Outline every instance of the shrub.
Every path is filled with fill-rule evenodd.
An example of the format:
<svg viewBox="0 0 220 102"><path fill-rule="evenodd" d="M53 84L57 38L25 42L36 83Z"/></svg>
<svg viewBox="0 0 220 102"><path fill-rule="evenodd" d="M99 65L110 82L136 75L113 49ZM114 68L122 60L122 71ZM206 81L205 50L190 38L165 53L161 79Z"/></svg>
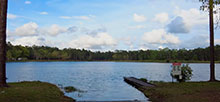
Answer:
<svg viewBox="0 0 220 102"><path fill-rule="evenodd" d="M149 81L145 78L140 78L140 80L144 82L148 82Z"/></svg>
<svg viewBox="0 0 220 102"><path fill-rule="evenodd" d="M77 89L72 86L66 86L68 87L64 87L65 92L67 92L68 93L77 91Z"/></svg>
<svg viewBox="0 0 220 102"><path fill-rule="evenodd" d="M182 78L180 79L181 78L177 75L175 76L171 76L174 78L179 82L184 82L188 80L191 80L191 78L193 74L192 75L193 69L192 71L191 66L190 68L188 64L184 65L181 67L181 72Z"/></svg>

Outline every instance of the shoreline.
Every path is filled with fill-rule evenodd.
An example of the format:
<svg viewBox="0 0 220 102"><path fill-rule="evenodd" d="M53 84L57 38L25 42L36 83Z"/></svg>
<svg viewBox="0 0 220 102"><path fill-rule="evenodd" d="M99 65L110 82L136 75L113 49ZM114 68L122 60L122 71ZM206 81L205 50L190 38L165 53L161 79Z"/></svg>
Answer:
<svg viewBox="0 0 220 102"><path fill-rule="evenodd" d="M195 82L197 81L179 83L177 82L156 82L150 83L154 85L155 86L147 86L141 85L135 82L136 81L130 82L125 81L127 82L127 83L135 88L141 92L148 98L149 98L149 101L156 102L215 102L220 101L219 94L220 96L220 89L219 87L220 83L219 81L215 82L201 81ZM143 82L147 84L149 82ZM136 79L139 80L141 79Z"/></svg>
<svg viewBox="0 0 220 102"><path fill-rule="evenodd" d="M210 63L210 61L196 61L192 60L188 61L180 60L172 60L168 62L165 60L93 60L95 61L86 60L88 61L84 60L86 61L72 60L24 60L22 61L7 61L7 63L14 62L133 62L148 63L171 63L175 62L188 63ZM220 61L215 61L216 64L219 64L220 62Z"/></svg>
<svg viewBox="0 0 220 102"><path fill-rule="evenodd" d="M220 100L219 96L220 94L220 87L219 89L220 82L208 82L202 81L200 82L191 82L177 83L165 82L161 82L155 83L156 87L139 87L139 89L145 96L149 98L150 101L157 102L219 102Z"/></svg>
<svg viewBox="0 0 220 102"><path fill-rule="evenodd" d="M9 87L3 88L0 87L0 100L4 101L5 102L40 102L75 102L75 99L72 98L64 95L64 92L57 86L53 84L47 82L35 81L24 81L20 82L12 82L6 83L10 86Z"/></svg>

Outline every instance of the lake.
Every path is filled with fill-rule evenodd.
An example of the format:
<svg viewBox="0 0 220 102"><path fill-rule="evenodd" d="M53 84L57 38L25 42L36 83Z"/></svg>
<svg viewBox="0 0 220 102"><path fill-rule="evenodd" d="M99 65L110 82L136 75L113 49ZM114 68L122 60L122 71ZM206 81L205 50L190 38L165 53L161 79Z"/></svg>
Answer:
<svg viewBox="0 0 220 102"><path fill-rule="evenodd" d="M123 81L123 77L127 77L131 76L139 78L147 78L148 80L163 81L169 82L173 80L170 75L171 67L171 63L149 63L127 62L11 62L7 64L7 74L8 82L29 81L35 81L37 80L52 83L58 85L69 86L73 86L83 91L84 92L64 93L68 96L80 101L85 100L99 101L130 100L136 100L134 99L146 101L147 99L143 94ZM205 81L209 80L209 64L202 64L199 63L195 64L190 64L190 66L193 70L193 76L191 81ZM216 78L220 80L220 64L216 64Z"/></svg>

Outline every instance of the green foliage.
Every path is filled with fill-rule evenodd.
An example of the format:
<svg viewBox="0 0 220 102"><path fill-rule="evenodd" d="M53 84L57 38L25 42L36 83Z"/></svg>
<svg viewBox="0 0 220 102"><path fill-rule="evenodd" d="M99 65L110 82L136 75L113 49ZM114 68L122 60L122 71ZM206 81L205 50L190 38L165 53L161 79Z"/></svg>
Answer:
<svg viewBox="0 0 220 102"><path fill-rule="evenodd" d="M64 87L65 92L67 92L68 93L77 91L77 89L75 87L71 86L66 86L68 87Z"/></svg>
<svg viewBox="0 0 220 102"><path fill-rule="evenodd" d="M184 81L189 80L191 80L191 78L193 74L192 75L193 69L192 71L191 66L190 68L188 64L182 66L182 71L183 79Z"/></svg>
<svg viewBox="0 0 220 102"><path fill-rule="evenodd" d="M37 60L61 60L82 61L132 61L148 61L169 62L167 63L176 61L174 60L183 61L209 61L210 57L209 52L209 47L205 48L198 48L190 50L184 49L178 49L180 50L174 49L170 49L168 48L156 50L148 50L128 51L120 50L104 52L96 51L98 52L92 52L88 50L84 50L68 48L61 50L55 47L39 46L33 46L31 47L27 46L23 46L17 45L15 46L9 43L7 43L7 60L10 61L17 61L18 59ZM215 59L216 61L220 61L220 53L216 53L215 55ZM216 52L220 51L220 45L215 45L215 50Z"/></svg>
<svg viewBox="0 0 220 102"><path fill-rule="evenodd" d="M149 81L145 78L141 78L138 80L144 81L142 82L147 82Z"/></svg>
<svg viewBox="0 0 220 102"><path fill-rule="evenodd" d="M199 8L204 11L205 10L207 10L210 6L211 1L210 3L209 1L211 0L199 0L199 2L202 2L202 6ZM220 0L212 0L212 3L212 4L214 8L218 5L220 4ZM212 7L212 6L211 5L211 7Z"/></svg>
<svg viewBox="0 0 220 102"><path fill-rule="evenodd" d="M188 80L191 80L191 78L193 74L192 75L193 70L190 68L188 64L184 65L181 67L181 73L182 77L180 80L180 77L176 75L177 76L171 76L174 78L179 82L184 82Z"/></svg>

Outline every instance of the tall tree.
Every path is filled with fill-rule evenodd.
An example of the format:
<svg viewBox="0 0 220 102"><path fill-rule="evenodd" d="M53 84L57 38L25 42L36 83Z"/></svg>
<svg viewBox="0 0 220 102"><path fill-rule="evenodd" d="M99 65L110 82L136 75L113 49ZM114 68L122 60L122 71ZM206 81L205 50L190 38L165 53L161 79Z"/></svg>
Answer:
<svg viewBox="0 0 220 102"><path fill-rule="evenodd" d="M215 77L215 67L214 52L214 30L213 15L213 8L214 4L213 6L213 0L209 0L209 19L210 33L210 81L215 81L216 80Z"/></svg>
<svg viewBox="0 0 220 102"><path fill-rule="evenodd" d="M204 10L208 9L209 13L209 19L210 35L210 81L216 81L215 76L215 66L214 53L215 55L214 50L214 19L213 17L214 13L213 9L219 4L220 0L198 0L204 4L201 6L202 11L203 10Z"/></svg>
<svg viewBox="0 0 220 102"><path fill-rule="evenodd" d="M8 0L0 0L0 87L5 87L7 86L6 79L6 31L7 15L7 6Z"/></svg>

